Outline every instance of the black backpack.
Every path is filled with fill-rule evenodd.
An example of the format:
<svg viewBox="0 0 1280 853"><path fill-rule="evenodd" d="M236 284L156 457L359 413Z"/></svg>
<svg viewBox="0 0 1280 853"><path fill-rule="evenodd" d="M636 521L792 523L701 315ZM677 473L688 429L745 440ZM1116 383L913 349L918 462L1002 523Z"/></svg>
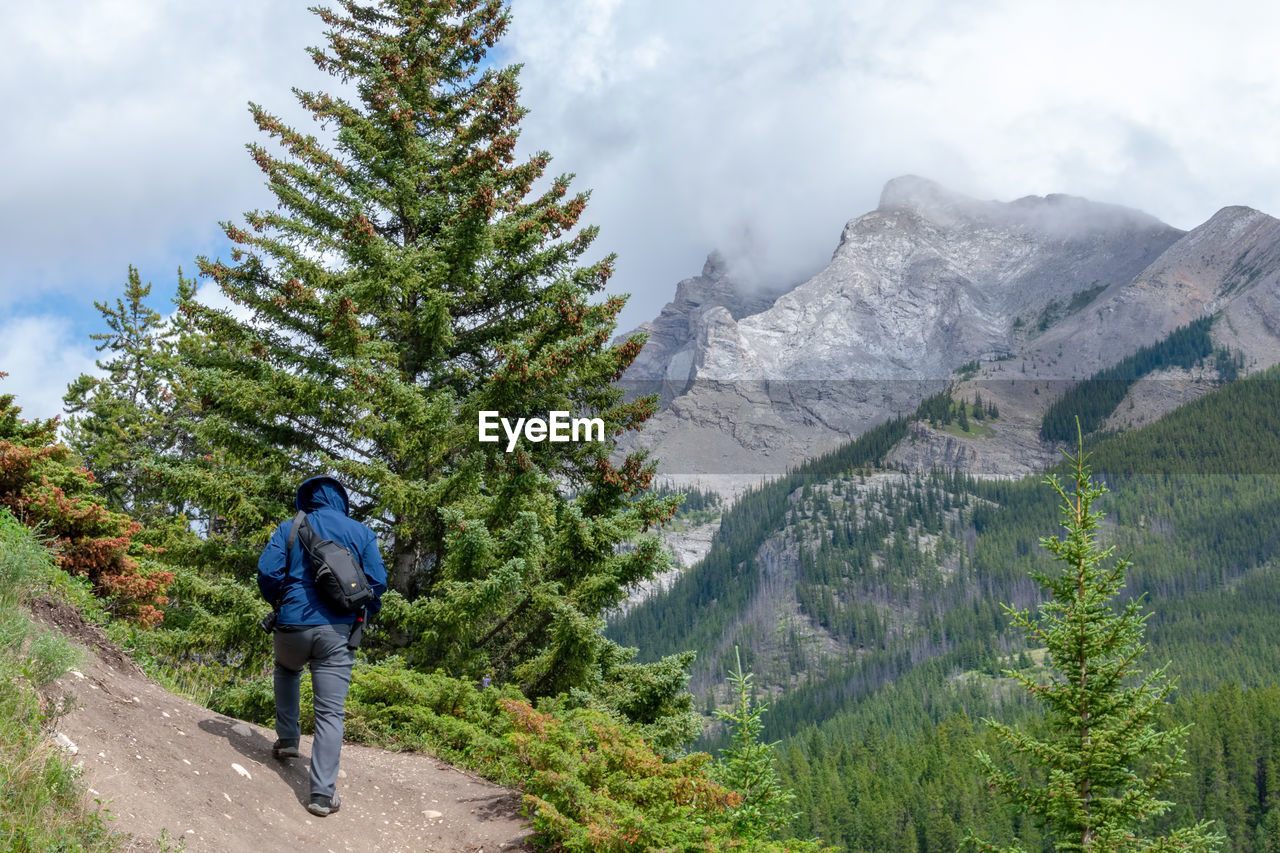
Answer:
<svg viewBox="0 0 1280 853"><path fill-rule="evenodd" d="M324 602L334 611L341 614L359 613L376 598L358 559L344 546L327 539L319 539L310 526L305 512L299 511L293 521L288 539L288 548L290 552L296 540L301 537L303 548L310 560L316 589Z"/></svg>

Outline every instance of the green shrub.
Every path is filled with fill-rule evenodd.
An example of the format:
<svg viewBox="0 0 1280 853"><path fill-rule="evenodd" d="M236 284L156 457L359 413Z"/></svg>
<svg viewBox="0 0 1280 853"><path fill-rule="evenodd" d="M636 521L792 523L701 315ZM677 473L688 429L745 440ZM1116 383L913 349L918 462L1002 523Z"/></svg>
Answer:
<svg viewBox="0 0 1280 853"><path fill-rule="evenodd" d="M423 673L410 669L397 657L376 665L358 667L348 699L348 728L368 742L390 749L426 751L508 784L519 782L502 739L509 728L509 720L498 703L501 699L521 696L514 688L479 687L440 673Z"/></svg>
<svg viewBox="0 0 1280 853"><path fill-rule="evenodd" d="M247 681L218 688L211 695L209 707L213 710L226 715L265 726L273 726L275 709L272 678L268 677L259 677ZM313 726L313 708L311 699L309 674L304 673L300 722L307 733L311 733Z"/></svg>
<svg viewBox="0 0 1280 853"><path fill-rule="evenodd" d="M116 623L112 635L133 654L146 671L169 689L209 707L232 700L214 697L269 673L272 665L271 639L256 624L269 609L252 586L229 578L210 578L190 569L177 568L168 591L170 600L164 609L164 622L151 630Z"/></svg>
<svg viewBox="0 0 1280 853"><path fill-rule="evenodd" d="M541 702L539 708L590 708L608 713L617 723L634 725L647 742L669 758L674 758L702 733L703 720L693 707L693 698L687 689L694 652L671 655L649 664L632 663L637 649L616 647L603 657L601 682L590 691L575 688L563 696Z"/></svg>
<svg viewBox="0 0 1280 853"><path fill-rule="evenodd" d="M559 716L543 713L518 700L502 700L514 730L504 738L523 768L526 811L544 848L584 853L639 853L643 851L729 850L815 852L821 849L817 842L749 839L736 834L733 818L743 796L711 780L712 757L702 752L668 762L630 726L621 726L606 714L590 709L576 709Z"/></svg>

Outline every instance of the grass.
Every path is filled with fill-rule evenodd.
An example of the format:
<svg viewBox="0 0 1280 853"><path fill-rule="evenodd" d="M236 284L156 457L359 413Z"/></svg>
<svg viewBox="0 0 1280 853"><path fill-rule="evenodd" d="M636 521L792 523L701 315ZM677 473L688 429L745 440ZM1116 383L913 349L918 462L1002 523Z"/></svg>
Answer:
<svg viewBox="0 0 1280 853"><path fill-rule="evenodd" d="M964 431L959 424L954 422L940 427L941 431L947 434L962 438L981 438L994 436L995 432L991 427L982 422L971 419L969 422L969 431Z"/></svg>
<svg viewBox="0 0 1280 853"><path fill-rule="evenodd" d="M120 836L110 831L101 813L88 805L78 771L51 743L49 735L57 709L47 709L38 691L77 662L78 654L62 635L36 627L27 616L22 603L36 591L52 585L58 573L47 550L5 510L0 510L0 851L107 851L117 849Z"/></svg>
<svg viewBox="0 0 1280 853"><path fill-rule="evenodd" d="M695 527L716 521L720 519L722 515L722 509L719 507L710 507L701 509L678 513L676 517L676 521L686 522L688 527Z"/></svg>

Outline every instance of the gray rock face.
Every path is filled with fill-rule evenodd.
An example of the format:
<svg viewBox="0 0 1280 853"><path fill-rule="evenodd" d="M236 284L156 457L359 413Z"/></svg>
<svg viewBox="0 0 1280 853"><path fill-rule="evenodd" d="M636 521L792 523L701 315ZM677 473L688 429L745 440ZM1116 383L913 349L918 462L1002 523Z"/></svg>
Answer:
<svg viewBox="0 0 1280 853"><path fill-rule="evenodd" d="M1006 203L974 200L916 176L889 181L876 210L848 222L828 266L809 280L766 300L762 309L726 289L726 280L710 261L700 277L682 282L675 299L650 326L651 341L623 380L641 385L661 377L664 408L638 439L655 452L664 474L775 474L900 412L911 411L922 397L939 390L957 367L971 360L1013 354L1025 346L1025 322L1055 301L1066 304L1076 293L1126 284L1155 261L1184 233L1137 211L1066 196L1029 197Z"/></svg>
<svg viewBox="0 0 1280 853"><path fill-rule="evenodd" d="M1215 339L1262 360L1250 369L1275 363L1280 354L1271 357L1280 328L1280 220L1246 207L1227 207L1181 238L1130 279L1112 284L1081 311L1062 320L1023 348L1020 358L999 365L990 375L1009 375L1078 380L1118 361L1143 346L1156 342L1178 327L1207 314L1223 311L1231 322L1215 325Z"/></svg>
<svg viewBox="0 0 1280 853"><path fill-rule="evenodd" d="M1038 438L1038 421L1031 430L1020 424L997 421L991 425L996 434L990 437L961 438L916 422L910 425L908 436L891 450L886 459L887 465L918 473L924 473L934 469L943 470L958 469L976 477L991 479L1016 479L1044 470L1062 457L1055 449L1044 445ZM987 400L996 396L988 394Z"/></svg>
<svg viewBox="0 0 1280 853"><path fill-rule="evenodd" d="M1012 352L1018 339L1012 332L1015 320L1096 285L1130 281L1183 234L1139 212L1065 196L1029 197L1012 203L982 202L955 194L922 179L910 177L889 182L877 210L849 222L827 269L782 296L766 311L736 320L744 359L736 353L705 353L702 361L717 368L721 378L776 378L799 379L944 379L959 365L973 358Z"/></svg>
<svg viewBox="0 0 1280 853"><path fill-rule="evenodd" d="M730 321L764 311L773 304L779 290L748 290L734 281L725 258L716 250L708 255L700 275L678 282L674 299L663 308L658 317L627 334L643 332L649 336L645 347L627 371L624 381L645 393L659 391L664 405L685 392L695 376L695 357L704 347L701 342L706 335L707 314L717 310L725 312Z"/></svg>

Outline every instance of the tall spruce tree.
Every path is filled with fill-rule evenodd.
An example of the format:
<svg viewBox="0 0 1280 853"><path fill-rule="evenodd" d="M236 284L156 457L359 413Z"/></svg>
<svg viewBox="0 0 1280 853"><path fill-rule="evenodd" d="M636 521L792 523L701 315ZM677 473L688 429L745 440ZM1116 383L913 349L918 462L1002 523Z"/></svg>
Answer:
<svg viewBox="0 0 1280 853"><path fill-rule="evenodd" d="M123 294L113 302L95 303L109 330L89 336L108 357L96 361L102 377L82 374L70 383L63 400L69 416L62 431L68 445L81 456L109 506L142 521L156 523L181 511L183 502L152 475L146 466L156 458L178 452L185 440L176 426L175 397L172 390L178 332L174 325L146 303L153 285L142 283L138 270L130 266ZM194 282L183 278L179 270L178 297L179 301L193 293Z"/></svg>
<svg viewBox="0 0 1280 853"><path fill-rule="evenodd" d="M327 47L310 50L316 65L345 83L338 94L294 90L300 104L334 134L329 144L292 128L260 106L251 105L253 120L282 150L248 146L279 205L223 227L234 245L229 262L201 258L200 268L237 306L221 311L189 297L180 308L193 333L181 342L180 386L194 414L186 424L201 448L194 461L168 466L168 479L211 512L210 530L248 572L267 532L291 511L292 491L301 476L327 470L341 476L352 496L352 515L380 530L389 553L391 595L371 644L394 643L416 665L517 682L534 696L592 687L624 667L631 655L603 639L601 617L636 582L662 569L665 559L654 537L634 537L670 517L678 500L644 495L654 469L641 453L611 462L618 436L637 427L655 411L653 398L627 401L613 383L642 347L642 336L610 344L622 297L599 298L614 268L614 256L583 262L598 229L578 226L588 194L570 194L571 175L543 179L550 159L544 151L518 162L514 153L521 117L517 67L496 67L485 59L508 25L508 13L499 0L342 0L336 10L315 10L327 26ZM603 420L605 441L491 443L477 441L481 410L513 419L566 411ZM673 696L658 704L691 720L686 700Z"/></svg>
<svg viewBox="0 0 1280 853"><path fill-rule="evenodd" d="M1137 664L1148 648L1143 639L1146 618L1138 601L1132 599L1117 611L1112 603L1124 586L1129 560L1112 558L1115 547L1102 549L1094 538L1103 514L1093 509L1093 502L1108 490L1092 481L1082 441L1071 461L1074 490L1069 495L1055 474L1045 480L1062 499L1061 516L1067 537L1047 536L1040 542L1062 566L1061 573L1034 575L1049 597L1036 614L1006 608L1013 624L1046 649L1051 678L1044 684L1028 673L1009 672L1046 709L1043 731L1040 735L988 720L998 736L1028 770L1000 768L986 752L977 753L989 785L1016 808L1042 824L1057 851L1206 851L1216 849L1220 840L1206 821L1153 840L1139 836L1141 822L1166 812L1173 804L1158 797L1171 778L1186 775L1183 742L1189 726L1160 729L1161 706L1174 688L1163 667L1144 674ZM977 849L1020 851L1022 847L1003 848L978 842Z"/></svg>

